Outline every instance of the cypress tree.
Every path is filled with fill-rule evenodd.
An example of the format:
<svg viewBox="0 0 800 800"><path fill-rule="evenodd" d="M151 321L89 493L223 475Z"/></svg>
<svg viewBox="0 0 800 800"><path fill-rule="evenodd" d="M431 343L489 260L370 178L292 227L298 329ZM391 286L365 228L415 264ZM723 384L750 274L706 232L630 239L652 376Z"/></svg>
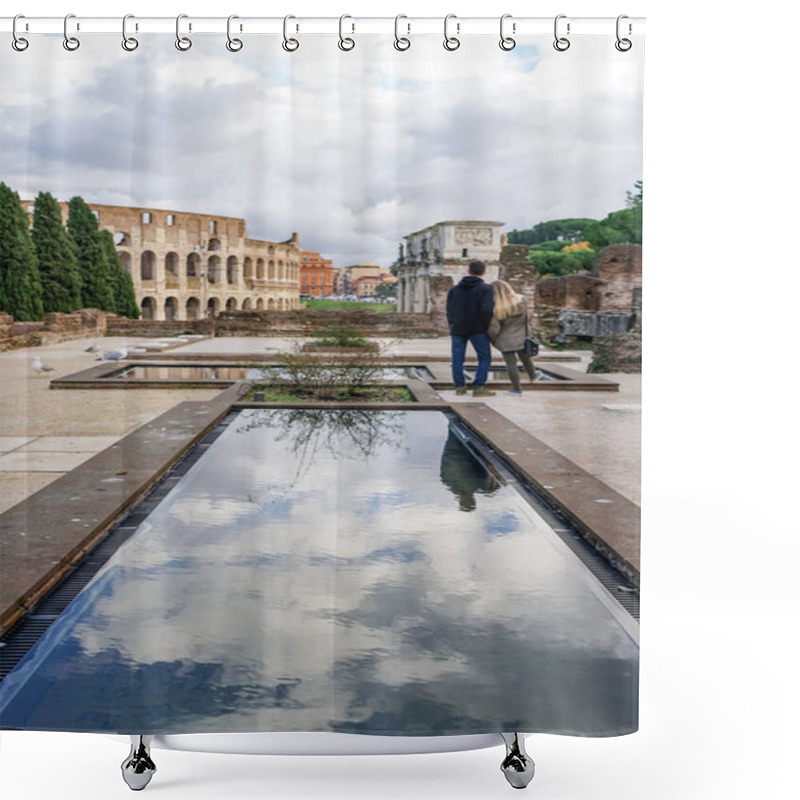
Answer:
<svg viewBox="0 0 800 800"><path fill-rule="evenodd" d="M43 318L42 291L35 250L30 234L28 217L21 205L19 196L4 183L0 183L0 310L12 314L16 320L23 321L39 320Z"/></svg>
<svg viewBox="0 0 800 800"><path fill-rule="evenodd" d="M134 319L139 319L140 314L136 299L134 286L132 278L128 271L124 268L114 243L112 234L106 230L101 230L100 235L110 268L115 301L114 313Z"/></svg>
<svg viewBox="0 0 800 800"><path fill-rule="evenodd" d="M32 235L38 261L43 293L43 304L45 312L62 312L69 313L81 308L81 278L73 242L62 222L61 208L52 194L41 192L35 201Z"/></svg>
<svg viewBox="0 0 800 800"><path fill-rule="evenodd" d="M69 212L67 229L75 244L77 258L82 280L81 292L83 305L88 308L94 308L115 312L115 302L108 258L100 236L97 220L89 207L81 197L73 197L69 202Z"/></svg>

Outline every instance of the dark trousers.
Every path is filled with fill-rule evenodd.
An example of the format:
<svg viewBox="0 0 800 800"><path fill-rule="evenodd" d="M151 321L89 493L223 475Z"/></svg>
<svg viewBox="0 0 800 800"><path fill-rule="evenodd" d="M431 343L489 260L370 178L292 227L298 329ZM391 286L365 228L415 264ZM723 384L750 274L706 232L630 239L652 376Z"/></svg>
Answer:
<svg viewBox="0 0 800 800"><path fill-rule="evenodd" d="M470 335L451 335L452 368L453 382L456 387L465 385L465 378L463 370L467 343L471 343L476 352L478 359L478 367L472 387L480 387L486 384L491 363L491 346L488 334L484 333Z"/></svg>
<svg viewBox="0 0 800 800"><path fill-rule="evenodd" d="M521 361L531 381L535 379L535 370L533 362L530 357L526 355L523 349L518 351L502 351L502 355L507 367L507 373L512 384L514 390L521 391L520 378L517 366L517 357Z"/></svg>

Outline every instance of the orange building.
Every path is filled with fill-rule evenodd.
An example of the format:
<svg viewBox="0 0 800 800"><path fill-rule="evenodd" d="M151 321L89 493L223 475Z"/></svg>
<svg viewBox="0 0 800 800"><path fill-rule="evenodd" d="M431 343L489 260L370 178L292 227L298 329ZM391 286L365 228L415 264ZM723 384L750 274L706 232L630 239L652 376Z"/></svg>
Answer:
<svg viewBox="0 0 800 800"><path fill-rule="evenodd" d="M397 282L397 278L386 270L381 270L380 275L362 275L354 279L354 290L356 295L361 298L371 297L375 297L377 287L383 284L393 284Z"/></svg>
<svg viewBox="0 0 800 800"><path fill-rule="evenodd" d="M326 297L334 294L334 268L331 260L322 258L320 252L300 251L300 292L311 297Z"/></svg>

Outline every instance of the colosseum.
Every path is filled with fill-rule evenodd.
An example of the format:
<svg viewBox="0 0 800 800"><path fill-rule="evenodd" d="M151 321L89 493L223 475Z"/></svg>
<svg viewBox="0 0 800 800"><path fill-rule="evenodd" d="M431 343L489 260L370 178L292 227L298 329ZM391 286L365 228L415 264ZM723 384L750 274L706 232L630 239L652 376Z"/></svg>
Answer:
<svg viewBox="0 0 800 800"><path fill-rule="evenodd" d="M111 232L123 265L132 275L136 296L143 318L157 320L192 320L214 315L222 310L284 310L300 308L299 291L300 262L297 233L281 243L247 238L245 219L156 209L103 205L87 203L97 218L100 228ZM62 214L66 222L68 205L61 202ZM23 204L32 212L33 203L29 201Z"/></svg>

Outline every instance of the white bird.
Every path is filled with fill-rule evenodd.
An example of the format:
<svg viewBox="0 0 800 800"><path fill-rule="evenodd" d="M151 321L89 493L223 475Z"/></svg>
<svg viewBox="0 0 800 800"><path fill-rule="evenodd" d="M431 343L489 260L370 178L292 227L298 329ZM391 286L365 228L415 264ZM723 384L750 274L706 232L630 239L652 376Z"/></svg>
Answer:
<svg viewBox="0 0 800 800"><path fill-rule="evenodd" d="M127 351L126 346L123 346L117 350L112 351L107 353L99 357L95 360L124 360L127 356Z"/></svg>
<svg viewBox="0 0 800 800"><path fill-rule="evenodd" d="M45 372L53 371L56 369L53 367L42 363L42 362L38 354L34 359L32 363L32 367L37 374L41 374Z"/></svg>
<svg viewBox="0 0 800 800"><path fill-rule="evenodd" d="M86 348L84 352L91 353L97 352L100 349L97 343L93 343L90 347Z"/></svg>

